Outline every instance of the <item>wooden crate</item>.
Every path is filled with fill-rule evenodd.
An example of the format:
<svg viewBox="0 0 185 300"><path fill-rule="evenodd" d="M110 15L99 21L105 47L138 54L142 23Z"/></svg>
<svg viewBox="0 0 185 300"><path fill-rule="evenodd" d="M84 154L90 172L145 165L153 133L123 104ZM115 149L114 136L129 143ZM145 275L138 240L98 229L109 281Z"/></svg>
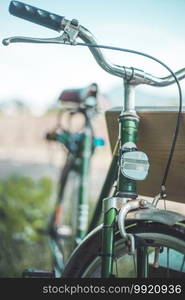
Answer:
<svg viewBox="0 0 185 300"><path fill-rule="evenodd" d="M138 182L138 190L139 194L154 197L160 190L160 186L170 150L175 130L178 111L178 108L174 107L137 107L137 111L140 118L140 129L138 137L138 150L145 152L148 155L150 164L149 174L147 178L143 181ZM167 199L174 201L185 203L185 109L183 108L182 118L181 122L180 131L177 141L176 148L166 185L167 191ZM113 151L118 135L118 118L121 108L117 107L106 111L105 115L112 152Z"/></svg>

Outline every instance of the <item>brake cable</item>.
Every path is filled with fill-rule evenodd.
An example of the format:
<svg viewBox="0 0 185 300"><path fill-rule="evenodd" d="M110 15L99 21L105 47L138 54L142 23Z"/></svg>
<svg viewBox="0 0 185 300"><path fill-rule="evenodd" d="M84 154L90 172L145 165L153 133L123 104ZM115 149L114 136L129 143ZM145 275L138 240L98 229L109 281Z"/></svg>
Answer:
<svg viewBox="0 0 185 300"><path fill-rule="evenodd" d="M164 63L158 59L148 54L137 51L118 47L102 45L87 43L76 43L75 46L82 46L98 48L106 49L111 50L127 52L134 54L135 54L146 57L159 63L160 64L170 72L172 76L173 76L178 88L179 100L179 108L177 118L175 131L174 136L169 154L166 165L163 177L162 176L161 186L161 190L160 195L162 199L166 198L166 183L173 157L179 133L181 117L182 117L182 91L179 80L178 79L174 72Z"/></svg>

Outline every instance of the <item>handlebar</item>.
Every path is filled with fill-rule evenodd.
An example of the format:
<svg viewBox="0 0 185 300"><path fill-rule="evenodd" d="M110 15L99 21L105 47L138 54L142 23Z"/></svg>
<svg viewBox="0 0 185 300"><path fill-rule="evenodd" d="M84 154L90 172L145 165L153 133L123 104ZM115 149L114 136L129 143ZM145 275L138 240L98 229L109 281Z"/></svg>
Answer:
<svg viewBox="0 0 185 300"><path fill-rule="evenodd" d="M145 84L158 87L162 87L170 85L174 83L175 81L174 77L171 75L164 77L157 77L143 71L139 69L116 65L108 61L103 54L100 48L96 47L97 43L95 38L91 32L83 26L79 25L78 21L74 19L70 21L61 16L42 10L18 1L11 1L9 8L9 12L15 16L22 18L57 31L63 31L62 35L58 37L49 39L22 37L11 37L3 40L3 45L8 45L11 43L21 42L32 43L53 43L57 44L78 45L76 41L78 37L82 40L87 44L89 44L89 49L94 57L99 66L107 72L111 74L122 78L126 80L130 79L129 80L130 84L138 85L139 84ZM185 67L176 72L175 74L178 80L185 78Z"/></svg>

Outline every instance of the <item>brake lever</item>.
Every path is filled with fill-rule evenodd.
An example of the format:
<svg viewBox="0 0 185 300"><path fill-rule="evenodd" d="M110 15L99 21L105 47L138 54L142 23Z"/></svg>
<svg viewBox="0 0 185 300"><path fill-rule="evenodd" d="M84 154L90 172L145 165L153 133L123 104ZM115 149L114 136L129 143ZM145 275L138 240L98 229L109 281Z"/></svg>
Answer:
<svg viewBox="0 0 185 300"><path fill-rule="evenodd" d="M65 44L69 44L61 36L54 38L35 38L20 36L14 36L16 37L11 37L3 39L2 41L3 45L7 46L11 43L20 43L18 42L27 43L44 43Z"/></svg>
<svg viewBox="0 0 185 300"><path fill-rule="evenodd" d="M62 44L75 45L77 44L76 39L78 36L80 30L78 21L76 19L70 20L72 21L65 20L65 26L63 30L64 31L62 35L58 37L52 38L38 38L26 37L18 36L6 38L2 40L3 45L7 46L11 43L16 43L20 42L27 43L43 43Z"/></svg>

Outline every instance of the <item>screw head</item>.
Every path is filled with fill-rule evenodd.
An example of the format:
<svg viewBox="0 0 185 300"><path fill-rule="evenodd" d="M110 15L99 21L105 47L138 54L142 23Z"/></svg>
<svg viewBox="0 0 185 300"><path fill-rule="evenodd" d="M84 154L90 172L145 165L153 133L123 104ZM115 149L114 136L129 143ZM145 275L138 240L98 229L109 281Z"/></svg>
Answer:
<svg viewBox="0 0 185 300"><path fill-rule="evenodd" d="M78 26L79 24L78 20L74 19L72 19L71 24L72 25L74 26Z"/></svg>
<svg viewBox="0 0 185 300"><path fill-rule="evenodd" d="M140 202L140 206L143 207L147 207L148 205L148 201L145 199L141 199Z"/></svg>

